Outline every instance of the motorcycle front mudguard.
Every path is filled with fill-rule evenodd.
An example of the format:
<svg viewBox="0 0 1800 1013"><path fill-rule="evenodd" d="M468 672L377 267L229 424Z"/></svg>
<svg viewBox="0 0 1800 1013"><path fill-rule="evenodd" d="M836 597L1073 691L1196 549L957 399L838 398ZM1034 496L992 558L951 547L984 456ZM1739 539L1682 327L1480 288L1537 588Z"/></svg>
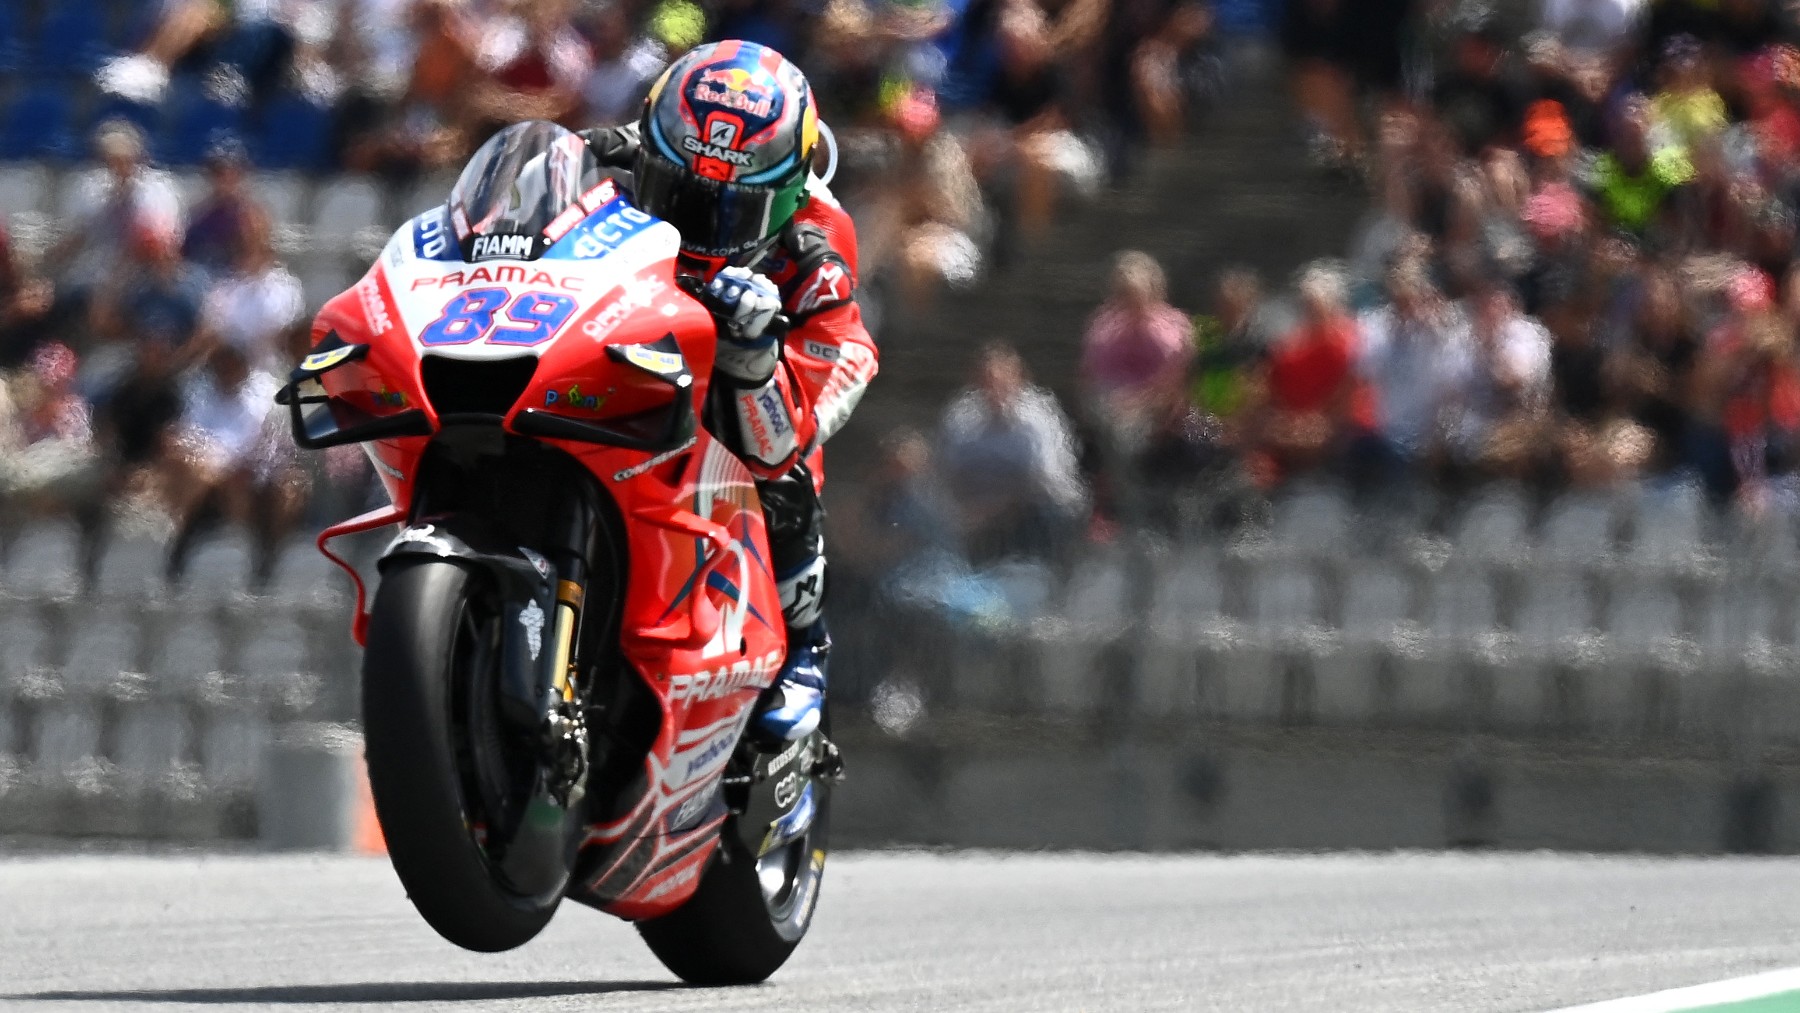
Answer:
<svg viewBox="0 0 1800 1013"><path fill-rule="evenodd" d="M448 515L412 523L395 538L377 564L384 571L400 562L424 557L454 563L483 575L494 589L502 614L498 693L502 718L526 741L543 743L559 698L556 676L557 652L552 649L551 617L555 615L556 571L544 556L521 546L506 548L494 542L487 526L479 517ZM547 760L541 763L517 824L509 829L497 862L511 882L527 886L533 891L559 892L566 887L586 825L585 771L572 791Z"/></svg>
<svg viewBox="0 0 1800 1013"><path fill-rule="evenodd" d="M445 515L414 522L401 531L383 553L377 566L384 571L396 560L423 557L452 561L489 578L502 608L500 695L504 714L515 727L534 732L549 719L557 701L556 651L552 650L550 622L555 613L556 570L548 558L530 548L502 545L482 518L464 515Z"/></svg>

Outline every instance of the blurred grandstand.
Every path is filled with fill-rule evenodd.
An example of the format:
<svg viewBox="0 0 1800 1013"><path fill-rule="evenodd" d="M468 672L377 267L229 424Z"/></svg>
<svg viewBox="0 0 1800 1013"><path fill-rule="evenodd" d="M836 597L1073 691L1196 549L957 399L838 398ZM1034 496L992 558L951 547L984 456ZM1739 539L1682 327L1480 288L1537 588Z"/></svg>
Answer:
<svg viewBox="0 0 1800 1013"><path fill-rule="evenodd" d="M1756 761L1800 746L1794 681L1800 288L1791 272L1800 163L1800 52L1787 8L1754 0L1521 6L1202 3L1117 0L815 3L125 0L82 6L12 1L0 7L0 203L8 233L0 298L0 787L14 831L204 837L244 835L258 745L283 721L355 719L343 590L297 534L360 509L373 490L359 453L299 458L284 448L258 385L303 346L309 311L357 277L397 222L441 200L460 157L511 109L584 125L627 118L664 62L706 37L750 36L788 52L811 76L842 149L836 189L863 237L861 295L883 341L883 375L833 451L836 698L889 733L907 736L945 714L1171 728L1214 722L1479 733Z"/></svg>

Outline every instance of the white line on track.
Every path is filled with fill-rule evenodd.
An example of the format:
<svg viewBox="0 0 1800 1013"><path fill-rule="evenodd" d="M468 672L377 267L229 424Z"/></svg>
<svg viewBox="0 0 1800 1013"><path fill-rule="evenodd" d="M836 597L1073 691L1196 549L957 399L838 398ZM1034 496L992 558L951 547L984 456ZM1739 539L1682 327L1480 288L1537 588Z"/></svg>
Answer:
<svg viewBox="0 0 1800 1013"><path fill-rule="evenodd" d="M1800 991L1800 968L1788 968L1753 975L1556 1010L1550 1013L1678 1013L1689 1010L1704 1010L1708 1007L1760 999L1785 992Z"/></svg>

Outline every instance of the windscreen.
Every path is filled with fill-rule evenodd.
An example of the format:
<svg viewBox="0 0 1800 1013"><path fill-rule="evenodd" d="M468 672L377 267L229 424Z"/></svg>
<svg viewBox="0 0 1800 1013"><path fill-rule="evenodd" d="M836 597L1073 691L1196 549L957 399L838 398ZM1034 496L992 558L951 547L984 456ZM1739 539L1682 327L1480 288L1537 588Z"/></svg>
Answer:
<svg viewBox="0 0 1800 1013"><path fill-rule="evenodd" d="M535 121L512 125L495 134L471 158L451 191L449 207L465 261L499 257L534 259L549 245L543 234L545 227L599 180L600 170L586 143L577 135L554 123Z"/></svg>

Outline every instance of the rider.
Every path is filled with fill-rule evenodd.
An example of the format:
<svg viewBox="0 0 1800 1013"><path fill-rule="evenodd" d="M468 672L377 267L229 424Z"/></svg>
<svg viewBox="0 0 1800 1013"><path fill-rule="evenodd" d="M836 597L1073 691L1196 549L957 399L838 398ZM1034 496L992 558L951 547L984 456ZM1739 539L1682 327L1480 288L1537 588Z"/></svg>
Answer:
<svg viewBox="0 0 1800 1013"><path fill-rule="evenodd" d="M639 123L581 132L604 167L630 172L629 185L639 206L676 226L682 237L681 270L706 282L702 297L720 321L714 383L728 392L713 420L719 435L744 459L757 478L791 647L779 678L753 718L752 738L767 748L798 740L817 728L822 711L828 641L820 615L825 573L819 493L823 483L821 445L846 422L877 369L877 349L852 298L856 272L856 239L852 221L810 169L820 130L814 97L801 71L774 50L747 41L726 41L701 46L675 61L650 90ZM785 332L775 318L779 312L790 322Z"/></svg>

